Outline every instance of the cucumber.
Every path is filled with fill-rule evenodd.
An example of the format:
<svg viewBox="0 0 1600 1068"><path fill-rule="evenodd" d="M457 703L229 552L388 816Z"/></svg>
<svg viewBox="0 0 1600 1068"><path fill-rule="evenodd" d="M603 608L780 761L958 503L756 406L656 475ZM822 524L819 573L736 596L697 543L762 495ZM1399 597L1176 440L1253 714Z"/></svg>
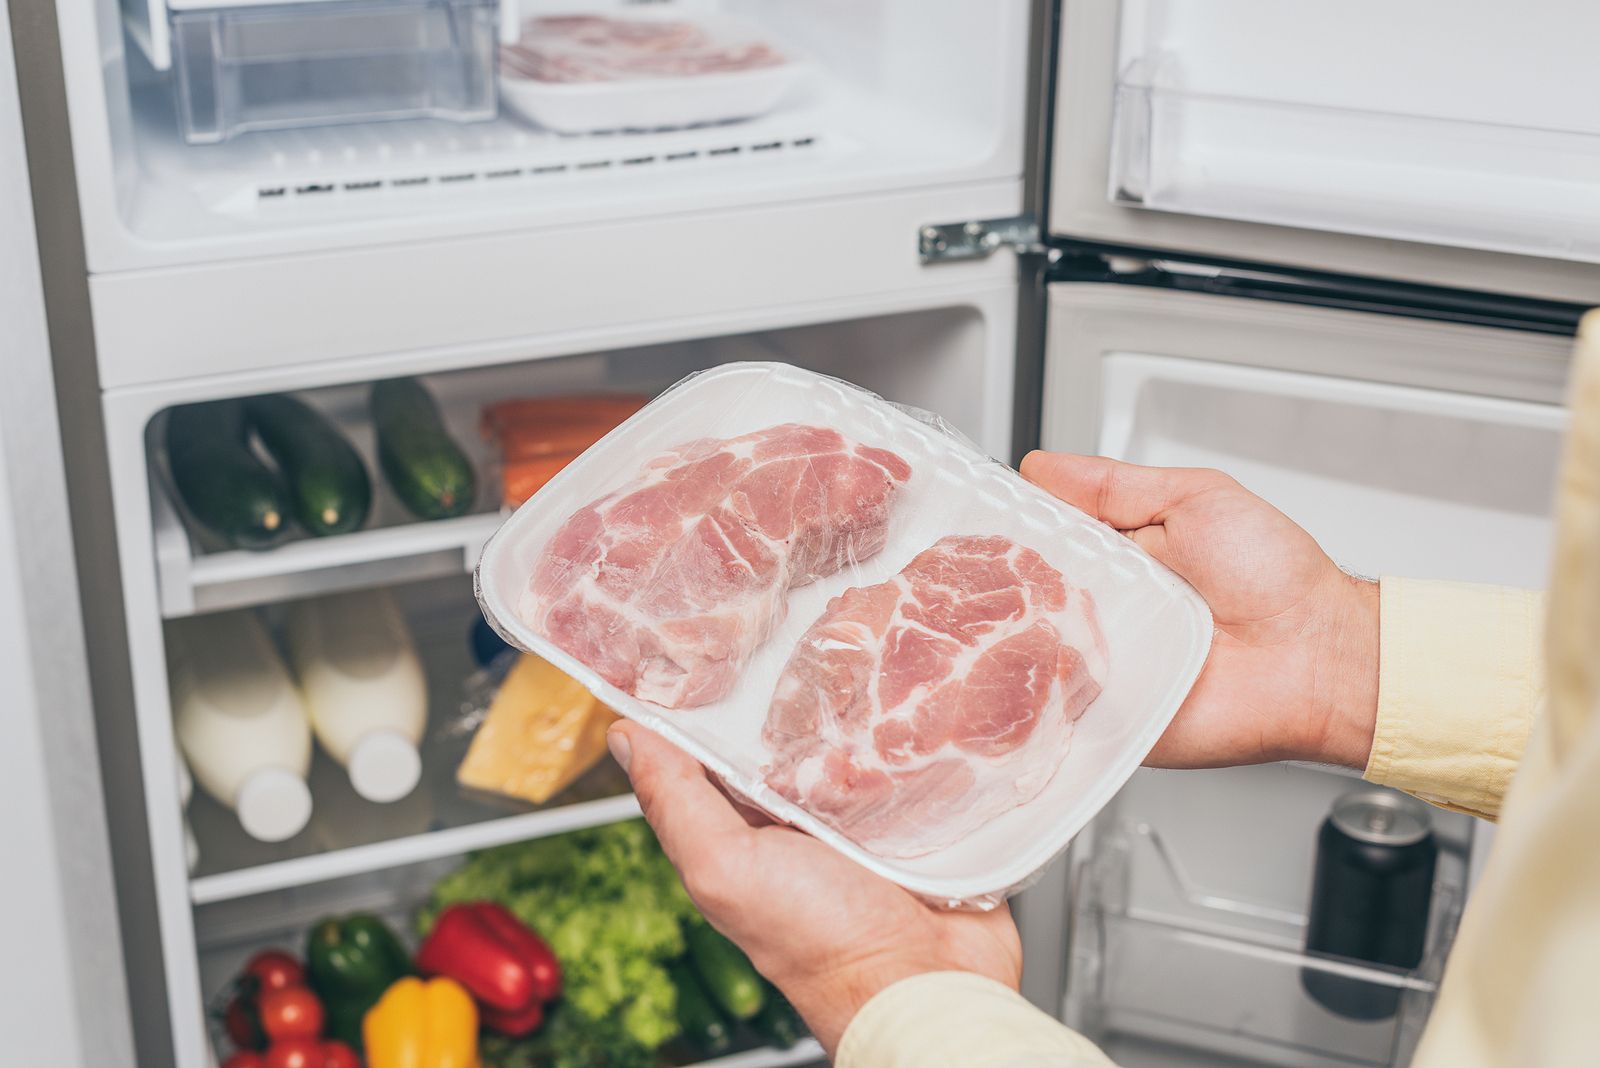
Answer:
<svg viewBox="0 0 1600 1068"><path fill-rule="evenodd" d="M191 517L236 548L263 549L274 543L287 529L290 509L281 481L249 448L242 403L234 399L177 407L168 414L165 435L168 464L175 489Z"/></svg>
<svg viewBox="0 0 1600 1068"><path fill-rule="evenodd" d="M770 984L766 984L764 1005L750 1022L751 1026L764 1042L781 1049L789 1049L798 1043L807 1033L806 1025L798 1013L783 995Z"/></svg>
<svg viewBox="0 0 1600 1068"><path fill-rule="evenodd" d="M341 534L358 529L366 519L371 503L371 484L361 457L334 425L309 406L287 395L255 397L245 402L246 419L287 479L295 518L312 534L322 536Z"/></svg>
<svg viewBox="0 0 1600 1068"><path fill-rule="evenodd" d="M698 975L717 1004L736 1020L749 1020L762 1009L765 999L765 982L739 948L707 924L697 923L689 926L686 932L690 958Z"/></svg>
<svg viewBox="0 0 1600 1068"><path fill-rule="evenodd" d="M686 961L680 960L669 963L668 968L676 993L676 1013L684 1041L697 1059L710 1059L728 1051L732 1044L731 1028L727 1019L714 1003L704 985Z"/></svg>
<svg viewBox="0 0 1600 1068"><path fill-rule="evenodd" d="M414 514L424 519L439 519L462 515L472 507L476 492L476 475L469 459L448 434L432 395L416 379L402 378L374 383L369 398L377 439L380 464L389 483L403 504Z"/></svg>

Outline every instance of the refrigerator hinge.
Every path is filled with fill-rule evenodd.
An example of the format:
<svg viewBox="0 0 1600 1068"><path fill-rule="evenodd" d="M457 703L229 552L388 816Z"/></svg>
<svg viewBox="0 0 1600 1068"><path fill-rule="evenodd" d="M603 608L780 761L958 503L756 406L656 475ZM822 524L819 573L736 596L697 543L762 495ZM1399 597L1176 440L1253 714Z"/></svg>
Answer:
<svg viewBox="0 0 1600 1068"><path fill-rule="evenodd" d="M1008 247L1021 254L1043 254L1052 259L1060 254L1043 242L1038 221L1031 214L1011 217L925 225L918 232L918 249L920 261L925 264L959 261L985 258L1001 247Z"/></svg>

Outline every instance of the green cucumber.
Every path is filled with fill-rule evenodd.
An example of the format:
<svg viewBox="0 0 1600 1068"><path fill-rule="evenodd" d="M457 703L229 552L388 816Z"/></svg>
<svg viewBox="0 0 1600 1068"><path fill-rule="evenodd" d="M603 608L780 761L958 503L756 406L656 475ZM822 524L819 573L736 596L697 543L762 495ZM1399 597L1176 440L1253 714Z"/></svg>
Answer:
<svg viewBox="0 0 1600 1068"><path fill-rule="evenodd" d="M767 984L765 992L765 1004L750 1022L752 1027L765 1043L781 1049L789 1049L798 1043L808 1032L805 1023L787 999L773 985Z"/></svg>
<svg viewBox="0 0 1600 1068"><path fill-rule="evenodd" d="M234 399L175 407L168 414L165 437L168 465L176 491L191 517L236 548L263 549L274 543L288 527L290 508L281 481L249 447L242 403Z"/></svg>
<svg viewBox="0 0 1600 1068"><path fill-rule="evenodd" d="M321 536L342 534L358 529L366 519L371 503L371 484L361 457L334 425L308 405L287 395L254 397L244 403L247 420L288 481L295 517L310 533Z"/></svg>
<svg viewBox="0 0 1600 1068"><path fill-rule="evenodd" d="M393 491L411 512L423 519L440 519L461 515L471 509L476 493L476 477L470 460L450 436L432 396L421 383L411 377L377 382L371 389L370 404L377 440L380 465Z"/></svg>
<svg viewBox="0 0 1600 1068"><path fill-rule="evenodd" d="M736 1020L748 1020L760 1012L765 1000L765 983L761 976L738 947L707 924L697 923L689 926L685 933L690 957L696 971L717 1004Z"/></svg>
<svg viewBox="0 0 1600 1068"><path fill-rule="evenodd" d="M706 988L686 961L680 960L669 963L668 968L676 993L676 1014L684 1039L697 1059L709 1059L727 1052L732 1046L732 1035L729 1021L713 1002Z"/></svg>

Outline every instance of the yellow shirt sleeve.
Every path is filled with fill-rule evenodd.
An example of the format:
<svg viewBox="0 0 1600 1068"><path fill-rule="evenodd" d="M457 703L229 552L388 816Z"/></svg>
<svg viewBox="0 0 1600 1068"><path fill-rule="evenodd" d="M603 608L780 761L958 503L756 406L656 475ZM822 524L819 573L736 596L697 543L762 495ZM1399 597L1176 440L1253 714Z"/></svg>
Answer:
<svg viewBox="0 0 1600 1068"><path fill-rule="evenodd" d="M1007 987L987 978L965 972L935 972L906 978L878 993L856 1014L842 1037L835 1059L835 1068L1114 1068L1111 1061L1092 1042L1045 1014Z"/></svg>
<svg viewBox="0 0 1600 1068"><path fill-rule="evenodd" d="M1542 594L1509 588L1388 578L1381 580L1379 701L1374 741L1364 778L1372 782L1399 788L1433 804L1493 819L1498 817L1502 800L1523 753L1544 686L1540 646L1544 606Z"/></svg>

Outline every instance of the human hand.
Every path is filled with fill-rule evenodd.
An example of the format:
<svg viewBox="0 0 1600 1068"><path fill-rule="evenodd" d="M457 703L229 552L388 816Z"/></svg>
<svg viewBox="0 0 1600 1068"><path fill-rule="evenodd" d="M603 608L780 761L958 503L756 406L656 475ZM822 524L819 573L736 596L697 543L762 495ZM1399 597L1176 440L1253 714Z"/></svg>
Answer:
<svg viewBox="0 0 1600 1068"><path fill-rule="evenodd" d="M873 995L900 979L924 972L954 970L974 972L1018 988L1022 947L1006 906L984 913L937 911L808 835L735 806L695 760L639 724L623 721L612 726L607 736L613 755L629 775L646 817L703 916L747 953L755 967L784 992L831 1057L850 1019Z"/></svg>
<svg viewBox="0 0 1600 1068"><path fill-rule="evenodd" d="M1208 660L1179 713L1145 761L1150 766L1194 768L1301 759L1364 768L1371 748L1378 701L1378 584L1344 574L1308 534L1286 516L1224 474L1210 470L1143 467L1102 458L1035 451L1023 459L1021 474L1042 488L1120 530L1194 586L1211 607L1217 632Z"/></svg>

